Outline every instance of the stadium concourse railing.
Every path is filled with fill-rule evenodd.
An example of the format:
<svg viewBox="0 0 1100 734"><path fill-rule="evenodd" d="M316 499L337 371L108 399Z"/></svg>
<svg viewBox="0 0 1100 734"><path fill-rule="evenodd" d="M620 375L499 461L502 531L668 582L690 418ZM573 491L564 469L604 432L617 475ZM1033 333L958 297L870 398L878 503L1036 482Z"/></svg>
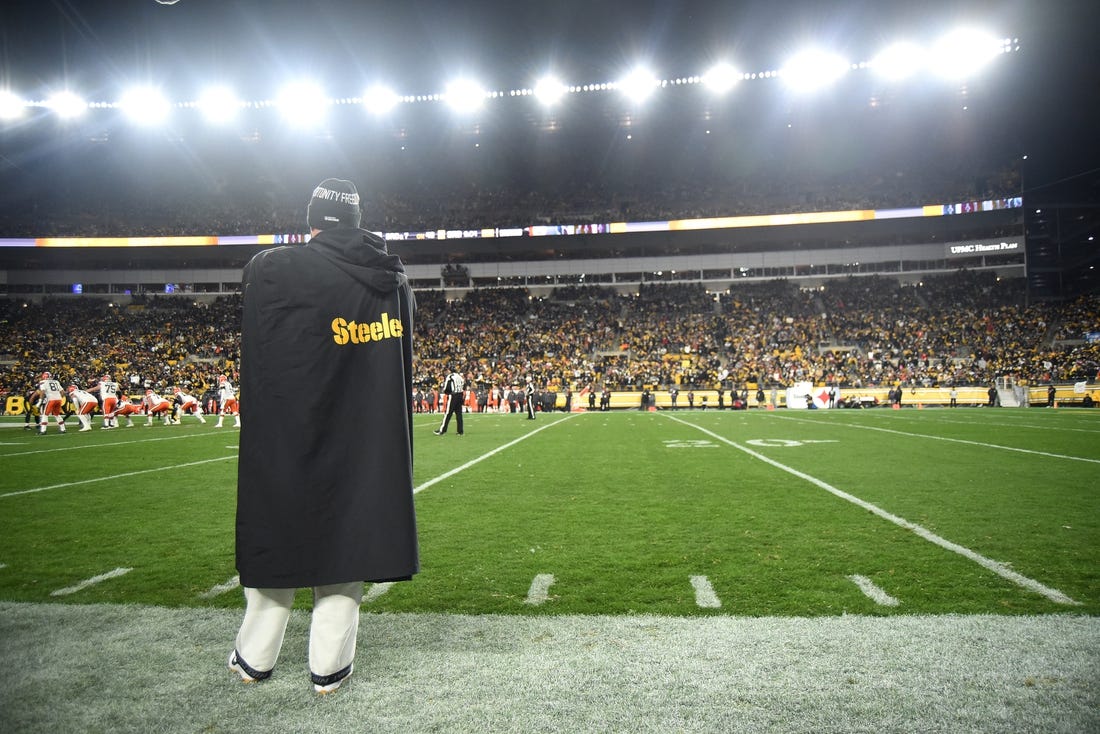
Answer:
<svg viewBox="0 0 1100 734"><path fill-rule="evenodd" d="M414 289L444 289L456 297L476 287L526 287L543 291L557 286L598 284L628 290L649 282L698 282L719 293L745 280L793 279L810 288L830 278L879 274L915 281L928 274L966 269L995 271L999 275L1012 277L1025 275L1025 244L1022 228L1023 198L1011 196L985 200L917 205L904 208L776 213L646 222L613 222L417 232L384 232L391 251L403 257ZM174 236L0 238L0 294L23 296L95 294L121 298L136 294L223 295L240 291L240 268L251 254L265 247L304 242L307 234L282 234ZM458 263L461 280L449 277L446 267Z"/></svg>

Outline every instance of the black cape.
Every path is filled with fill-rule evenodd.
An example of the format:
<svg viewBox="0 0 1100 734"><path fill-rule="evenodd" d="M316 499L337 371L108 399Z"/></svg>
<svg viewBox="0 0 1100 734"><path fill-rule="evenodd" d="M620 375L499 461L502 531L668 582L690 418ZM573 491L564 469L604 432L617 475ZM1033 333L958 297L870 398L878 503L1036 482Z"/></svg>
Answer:
<svg viewBox="0 0 1100 734"><path fill-rule="evenodd" d="M241 358L241 428L236 529L236 561L242 585L254 588L292 588L361 581L405 579L420 570L412 488L412 343L414 299L402 264L376 235L357 229L324 230L307 245L280 247L258 253L245 268Z"/></svg>

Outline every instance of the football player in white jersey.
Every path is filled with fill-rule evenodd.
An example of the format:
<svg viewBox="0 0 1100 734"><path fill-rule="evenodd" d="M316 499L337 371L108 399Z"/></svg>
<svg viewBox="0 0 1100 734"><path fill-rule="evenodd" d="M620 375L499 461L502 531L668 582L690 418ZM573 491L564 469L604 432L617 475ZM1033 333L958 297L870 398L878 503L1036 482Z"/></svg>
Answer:
<svg viewBox="0 0 1100 734"><path fill-rule="evenodd" d="M98 406L98 400L87 391L79 389L74 385L70 384L67 389L69 398L75 406L77 416L81 425L80 432L88 431L92 430L91 421L91 417Z"/></svg>
<svg viewBox="0 0 1100 734"><path fill-rule="evenodd" d="M200 423L205 424L204 414L200 403L195 397L182 391L179 387L173 387L172 391L174 395L173 402L175 406L175 415L174 424L180 424L182 414L190 412L194 414Z"/></svg>
<svg viewBox="0 0 1100 734"><path fill-rule="evenodd" d="M51 372L43 372L40 377L40 381L36 390L32 395L32 401L40 401L40 416L39 435L44 435L47 431L47 427L50 415L55 416L60 434L65 432L64 418L62 416L62 408L65 397L60 382L52 377Z"/></svg>
<svg viewBox="0 0 1100 734"><path fill-rule="evenodd" d="M235 427L241 427L239 411L239 405L235 390L232 384L226 375L219 375L217 388L219 403L219 414L218 421L215 427L219 428L223 426L223 420L226 415L232 415L235 419Z"/></svg>
<svg viewBox="0 0 1100 734"><path fill-rule="evenodd" d="M97 394L101 403L103 418L102 429L117 428L117 421L114 415L120 391L119 383L115 382L110 374L104 374L98 383L87 390L88 393Z"/></svg>
<svg viewBox="0 0 1100 734"><path fill-rule="evenodd" d="M172 421L171 414L171 404L168 400L157 394L151 389L147 389L142 402L147 416L147 421L146 426L152 426L154 416L161 415L165 425L171 425Z"/></svg>

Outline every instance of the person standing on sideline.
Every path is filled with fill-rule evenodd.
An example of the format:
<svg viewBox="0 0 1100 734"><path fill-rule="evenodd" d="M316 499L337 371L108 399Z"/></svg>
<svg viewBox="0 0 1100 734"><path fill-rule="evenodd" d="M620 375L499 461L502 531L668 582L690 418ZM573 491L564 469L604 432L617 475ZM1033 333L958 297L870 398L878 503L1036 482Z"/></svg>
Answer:
<svg viewBox="0 0 1100 734"><path fill-rule="evenodd" d="M669 389L669 393L671 404L671 409L676 411L677 407L677 402L679 391L678 387L674 383Z"/></svg>
<svg viewBox="0 0 1100 734"><path fill-rule="evenodd" d="M240 380L250 397L241 405L248 418L240 433L236 522L236 565L246 601L244 617L227 664L245 683L269 678L277 661L297 588L312 587L313 600L308 653L310 681L319 695L336 690L352 675L364 582L406 581L419 571L419 554L413 498L412 365L415 300L401 259L387 252L385 240L360 228L359 194L351 181L326 179L314 189L306 213L312 239L306 244L275 247L256 254L244 269Z"/></svg>
<svg viewBox="0 0 1100 734"><path fill-rule="evenodd" d="M1055 407L1056 389L1054 385L1049 385L1047 392L1047 398L1046 407Z"/></svg>
<svg viewBox="0 0 1100 734"><path fill-rule="evenodd" d="M450 373L445 379L442 391L447 400L447 405L443 421L438 429L432 432L436 435L442 435L446 433L452 414L456 420L456 435L464 435L463 420L462 414L464 402L465 378L456 370Z"/></svg>
<svg viewBox="0 0 1100 734"><path fill-rule="evenodd" d="M532 379L528 376L524 390L524 401L527 412L527 420L535 420L535 390L533 384Z"/></svg>
<svg viewBox="0 0 1100 734"><path fill-rule="evenodd" d="M950 407L953 408L957 407L957 403L958 393L957 387L952 386L949 392L950 402Z"/></svg>

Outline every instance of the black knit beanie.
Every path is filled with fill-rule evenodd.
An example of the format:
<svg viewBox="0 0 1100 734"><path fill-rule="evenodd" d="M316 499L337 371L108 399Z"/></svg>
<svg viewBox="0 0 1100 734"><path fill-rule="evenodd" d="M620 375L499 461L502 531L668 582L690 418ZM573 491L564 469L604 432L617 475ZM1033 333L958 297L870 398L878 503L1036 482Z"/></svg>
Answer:
<svg viewBox="0 0 1100 734"><path fill-rule="evenodd" d="M354 184L346 180L330 178L321 182L313 191L307 210L307 224L312 229L323 230L333 228L358 228L361 220L360 197Z"/></svg>

